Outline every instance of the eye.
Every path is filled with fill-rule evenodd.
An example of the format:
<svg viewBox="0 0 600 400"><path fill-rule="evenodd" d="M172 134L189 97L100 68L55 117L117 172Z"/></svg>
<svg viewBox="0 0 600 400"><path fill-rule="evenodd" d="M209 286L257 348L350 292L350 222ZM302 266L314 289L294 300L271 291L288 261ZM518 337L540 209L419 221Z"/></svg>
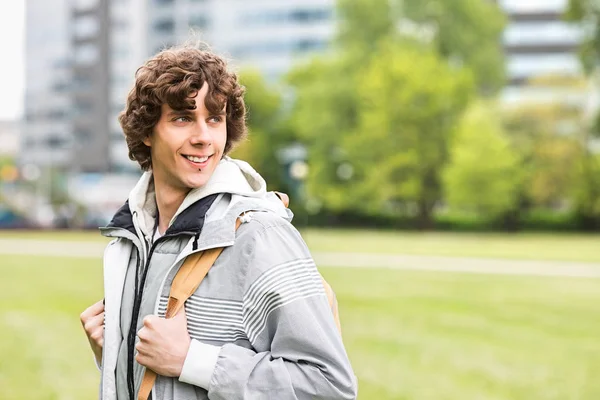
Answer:
<svg viewBox="0 0 600 400"><path fill-rule="evenodd" d="M174 122L184 123L185 122L189 122L192 120L188 117L184 116L179 116L181 117L177 117L172 120Z"/></svg>
<svg viewBox="0 0 600 400"><path fill-rule="evenodd" d="M211 123L218 123L222 122L223 118L222 116L216 115L214 116L212 116L207 120Z"/></svg>

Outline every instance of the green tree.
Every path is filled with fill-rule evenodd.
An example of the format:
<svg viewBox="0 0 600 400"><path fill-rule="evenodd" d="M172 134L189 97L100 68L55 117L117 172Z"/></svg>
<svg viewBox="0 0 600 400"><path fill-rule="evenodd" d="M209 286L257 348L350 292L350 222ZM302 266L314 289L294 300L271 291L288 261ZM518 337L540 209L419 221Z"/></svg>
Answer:
<svg viewBox="0 0 600 400"><path fill-rule="evenodd" d="M583 182L577 178L578 170L586 151L586 134L587 130L582 122L582 110L580 105L565 101L561 98L554 101L524 104L513 107L506 107L503 111L503 120L514 147L519 151L522 160L523 186L521 191L520 212L526 212L532 208L546 208L553 209L562 208L574 202L575 185ZM531 87L552 87L582 98L588 88L584 79L547 76L538 78L527 85Z"/></svg>
<svg viewBox="0 0 600 400"><path fill-rule="evenodd" d="M309 193L335 211L358 211L364 213L379 213L383 210L394 212L413 210L423 228L432 226L432 211L441 194L440 171L446 161L448 144L453 125L465 106L472 92L472 80L467 70L451 67L430 50L406 47L389 43L381 45L376 56L356 74L345 75L341 68L336 71L334 63L313 63L311 67L303 72L322 76L321 85L298 86L298 106L295 116L295 125L310 148L310 166Z"/></svg>
<svg viewBox="0 0 600 400"><path fill-rule="evenodd" d="M398 16L393 13L392 1L388 0L337 0L337 11L339 18L339 22L336 43L340 49L348 50L360 59L368 57L379 41L396 35L395 22Z"/></svg>
<svg viewBox="0 0 600 400"><path fill-rule="evenodd" d="M575 211L578 222L582 228L587 230L600 229L600 154L592 154L585 150L582 157L577 160L576 169L576 179L574 187Z"/></svg>
<svg viewBox="0 0 600 400"><path fill-rule="evenodd" d="M581 225L586 228L600 228L600 200L599 177L600 171L598 157L591 149L592 142L597 141L600 136L600 113L597 109L595 115L583 132L582 139L583 146L582 155L577 166L576 211ZM583 39L579 47L580 59L585 72L592 77L597 90L599 74L598 69L600 62L600 2L593 0L570 0L565 15L566 19L575 23L583 32Z"/></svg>
<svg viewBox="0 0 600 400"><path fill-rule="evenodd" d="M464 0L452 0L450 6L443 1L357 0L338 0L339 31L331 53L294 68L287 78L295 97L291 120L292 126L309 151L310 170L308 182L309 193L322 201L326 208L340 212L416 214L422 226L432 226L432 209L441 196L440 173L447 160L448 146L453 124L460 116L476 87L484 92L491 92L502 84L502 53L499 41L504 18L497 6Z"/></svg>
<svg viewBox="0 0 600 400"><path fill-rule="evenodd" d="M520 161L519 156L511 146L510 140L507 136L495 109L481 104L477 104L469 109L458 125L457 134L450 151L450 162L443 175L445 198L451 209L464 212L469 212L486 219L493 220L505 215L516 208L521 184Z"/></svg>
<svg viewBox="0 0 600 400"><path fill-rule="evenodd" d="M477 87L485 94L492 95L504 85L504 68L502 43L500 39L506 20L504 14L495 2L487 1L457 0L338 0L337 6L340 23L337 43L340 48L352 50L359 61L368 56L382 39L391 38L431 46L440 56L454 64L463 65L472 70Z"/></svg>
<svg viewBox="0 0 600 400"><path fill-rule="evenodd" d="M597 67L600 61L600 3L595 0L569 0L568 6L565 15L566 19L577 24L579 28L583 29L584 33L579 49L580 58L585 71L589 73L593 72Z"/></svg>
<svg viewBox="0 0 600 400"><path fill-rule="evenodd" d="M500 39L506 22L506 17L495 1L449 0L393 0L396 4L397 14L401 16L399 27L400 32L410 33L415 31L425 37L429 36L434 49L443 57L454 63L464 65L472 70L476 84L483 94L490 95L494 93L504 85L504 67L502 43Z"/></svg>
<svg viewBox="0 0 600 400"><path fill-rule="evenodd" d="M572 198L573 187L575 176L575 166L582 154L582 146L579 136L581 127L576 124L577 120L573 116L578 112L565 104L538 104L522 105L517 108L504 110L504 123L514 148L519 152L522 160L523 182L521 208L522 213L532 207L539 207L550 208L559 206ZM561 131L560 126L567 127L566 131Z"/></svg>

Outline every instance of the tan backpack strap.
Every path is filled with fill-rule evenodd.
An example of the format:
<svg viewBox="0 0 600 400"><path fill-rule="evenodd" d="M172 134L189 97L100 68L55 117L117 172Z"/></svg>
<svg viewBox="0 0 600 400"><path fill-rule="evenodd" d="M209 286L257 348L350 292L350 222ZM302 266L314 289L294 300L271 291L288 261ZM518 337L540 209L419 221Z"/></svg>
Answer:
<svg viewBox="0 0 600 400"><path fill-rule="evenodd" d="M338 307L337 300L335 294L333 290L327 281L321 276L321 278L328 300L331 309L334 317L335 323L341 335L341 325L339 317Z"/></svg>
<svg viewBox="0 0 600 400"><path fill-rule="evenodd" d="M223 248L215 248L195 253L187 257L174 278L171 287L166 311L165 318L171 318L177 314L184 305L186 300L194 293L216 260L223 250ZM154 371L146 368L140 389L138 393L138 400L148 400L151 391L154 385L157 375ZM241 224L240 218L237 218L235 230L237 230Z"/></svg>
<svg viewBox="0 0 600 400"><path fill-rule="evenodd" d="M138 395L138 400L148 400L152 389L154 385L157 375L153 370L146 368L140 388Z"/></svg>

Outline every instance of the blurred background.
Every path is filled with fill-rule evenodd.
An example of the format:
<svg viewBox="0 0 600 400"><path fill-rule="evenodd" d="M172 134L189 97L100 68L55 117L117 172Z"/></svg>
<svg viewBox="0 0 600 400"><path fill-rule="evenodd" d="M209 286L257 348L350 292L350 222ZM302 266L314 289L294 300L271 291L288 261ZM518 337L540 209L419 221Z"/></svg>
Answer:
<svg viewBox="0 0 600 400"><path fill-rule="evenodd" d="M231 61L247 90L249 137L231 156L249 161L267 180L270 189L289 193L295 219L321 270L338 294L345 342L360 381L360 399L600 399L600 309L600 4L594 0L14 0L0 3L0 274L0 399L78 399L95 397L98 377L77 317L84 308L102 297L101 258L105 240L96 232L124 202L141 173L130 159L117 115L123 109L138 66L159 50L192 38L202 40Z"/></svg>

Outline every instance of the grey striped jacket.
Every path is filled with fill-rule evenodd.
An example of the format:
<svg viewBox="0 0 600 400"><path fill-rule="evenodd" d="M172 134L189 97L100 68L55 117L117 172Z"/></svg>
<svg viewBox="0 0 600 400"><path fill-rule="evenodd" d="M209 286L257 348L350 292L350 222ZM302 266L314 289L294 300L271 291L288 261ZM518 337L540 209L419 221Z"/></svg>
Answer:
<svg viewBox="0 0 600 400"><path fill-rule="evenodd" d="M291 215L274 196L267 194L265 182L247 165L236 160L226 159L218 167L207 188L189 195L164 236L155 243L150 243L151 176L143 176L128 202L102 232L107 236L116 238L107 247L104 258L105 306L106 318L100 399L127 399L139 389L144 369L128 355L144 316L151 314L164 315L170 284L186 255L214 247L226 247L199 288L185 305L189 333L192 341L181 376L177 378L158 377L153 391L154 399L353 399L357 396L356 380L331 312L318 272L307 247L297 230L290 224ZM237 232L235 228L235 219L245 211L251 211ZM135 279L143 290L139 297L134 293Z"/></svg>

